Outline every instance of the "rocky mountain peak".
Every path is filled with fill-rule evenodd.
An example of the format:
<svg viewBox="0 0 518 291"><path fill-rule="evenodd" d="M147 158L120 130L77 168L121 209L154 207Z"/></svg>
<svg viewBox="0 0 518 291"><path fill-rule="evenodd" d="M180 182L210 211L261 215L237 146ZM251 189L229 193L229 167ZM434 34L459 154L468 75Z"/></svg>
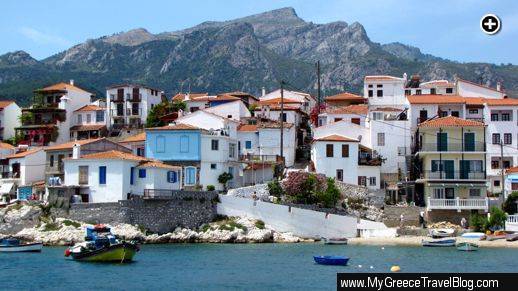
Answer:
<svg viewBox="0 0 518 291"><path fill-rule="evenodd" d="M156 36L143 28L136 28L138 29L133 29L126 32L123 32L102 38L103 41L112 44L118 44L126 46L132 46L139 45L146 42L151 41L156 39Z"/></svg>
<svg viewBox="0 0 518 291"><path fill-rule="evenodd" d="M8 66L25 65L25 66L37 64L39 62L31 56L31 55L26 52L22 50L11 52L0 56L0 66Z"/></svg>

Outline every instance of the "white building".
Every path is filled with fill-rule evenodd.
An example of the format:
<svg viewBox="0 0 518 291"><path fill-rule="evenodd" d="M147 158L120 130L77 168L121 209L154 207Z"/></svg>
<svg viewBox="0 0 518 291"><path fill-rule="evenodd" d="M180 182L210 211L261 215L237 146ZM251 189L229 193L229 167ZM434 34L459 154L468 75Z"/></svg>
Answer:
<svg viewBox="0 0 518 291"><path fill-rule="evenodd" d="M406 75L401 78L383 75L376 76L365 76L364 81L364 96L368 101L369 106L388 107L404 108L406 102L404 89L407 81Z"/></svg>
<svg viewBox="0 0 518 291"><path fill-rule="evenodd" d="M218 105L204 109L203 111L215 114L222 117L237 121L241 121L241 118L246 118L251 116L250 112L243 102L244 101L238 100Z"/></svg>
<svg viewBox="0 0 518 291"><path fill-rule="evenodd" d="M91 105L86 105L74 111L72 118L72 125L70 128L70 140L78 140L85 139L98 138L106 136L107 132L107 128L106 124L107 120L107 113L105 107L101 107L97 105L89 104Z"/></svg>
<svg viewBox="0 0 518 291"><path fill-rule="evenodd" d="M288 105L289 101L295 101L301 104L300 110L306 113L306 114L310 114L311 110L316 104L316 99L309 94L301 92L293 91L284 89L283 92L284 105ZM269 102L272 103L280 103L281 95L281 90L277 89L267 94L263 94L260 98L260 103L264 104Z"/></svg>
<svg viewBox="0 0 518 291"><path fill-rule="evenodd" d="M135 135L130 136L126 138L121 141L118 143L132 150L132 153L135 155L144 157L145 155L145 147L146 133L142 132Z"/></svg>
<svg viewBox="0 0 518 291"><path fill-rule="evenodd" d="M151 196L166 195L173 196L172 190L178 190L182 188L180 179L181 175L181 168L165 164L161 162L117 151L110 151L91 154L81 156L74 148L74 154L72 158L65 159L65 177L64 188L73 188L78 189L82 202L99 203L106 202L116 202L120 200L125 200L132 195L141 196L147 195Z"/></svg>
<svg viewBox="0 0 518 291"><path fill-rule="evenodd" d="M133 84L122 84L108 87L106 94L107 102L106 100L107 123L108 129L133 128L141 128L145 124L149 111L156 105L162 102L163 91L153 88L141 85Z"/></svg>
<svg viewBox="0 0 518 291"><path fill-rule="evenodd" d="M340 107L334 107L328 108L323 112L319 114L318 119L318 126L322 126L330 123L337 122L344 120L354 124L366 127L366 122L368 118L369 110L368 105L364 104L359 105L352 105Z"/></svg>
<svg viewBox="0 0 518 291"><path fill-rule="evenodd" d="M205 130L212 131L223 131L232 138L237 138L237 128L239 123L237 121L203 110L198 110L196 112L179 117L176 121L177 124L188 124Z"/></svg>
<svg viewBox="0 0 518 291"><path fill-rule="evenodd" d="M179 93L172 97L172 102L178 101L185 102L186 104L186 112L192 112L190 113L203 109L210 107L209 106L208 98L209 99L208 93ZM214 97L216 96L211 96Z"/></svg>
<svg viewBox="0 0 518 291"><path fill-rule="evenodd" d="M21 110L19 106L13 101L0 101L0 141L9 139L15 136L15 128L19 126L20 124L19 116L21 115Z"/></svg>
<svg viewBox="0 0 518 291"><path fill-rule="evenodd" d="M8 188L14 190L18 199L27 200L32 193L32 185L45 179L45 169L46 155L43 148L33 148L10 155L9 155L4 158L8 160L9 168L9 174L4 177L4 175L0 180L0 184L6 186L2 186L3 190Z"/></svg>

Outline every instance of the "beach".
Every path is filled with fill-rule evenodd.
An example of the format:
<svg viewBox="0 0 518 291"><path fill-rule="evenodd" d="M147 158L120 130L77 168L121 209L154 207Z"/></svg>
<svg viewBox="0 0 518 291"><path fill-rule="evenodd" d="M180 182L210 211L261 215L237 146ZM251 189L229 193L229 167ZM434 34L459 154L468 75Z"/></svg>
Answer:
<svg viewBox="0 0 518 291"><path fill-rule="evenodd" d="M425 236L400 236L391 238L383 237L355 238L351 238L347 241L349 245L364 245L387 246L421 246L422 240L429 240L432 238ZM457 243L462 242L472 242L477 244L483 248L518 248L518 241L514 241L509 242L504 239L489 241L474 239L470 239L459 237L453 237L456 238Z"/></svg>

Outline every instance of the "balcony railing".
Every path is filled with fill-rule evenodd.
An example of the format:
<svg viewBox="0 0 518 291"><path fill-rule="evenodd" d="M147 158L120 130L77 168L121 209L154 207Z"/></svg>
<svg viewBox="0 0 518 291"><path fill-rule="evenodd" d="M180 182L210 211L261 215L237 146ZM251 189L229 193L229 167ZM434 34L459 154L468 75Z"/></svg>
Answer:
<svg viewBox="0 0 518 291"><path fill-rule="evenodd" d="M488 210L489 203L487 198L481 199L462 199L458 198L450 199L435 199L428 197L427 206L429 210L433 209L460 210Z"/></svg>
<svg viewBox="0 0 518 291"><path fill-rule="evenodd" d="M244 155L239 155L239 160L243 162L255 162L262 163L260 162L276 163L280 163L284 160L281 156L277 155L263 155L248 154Z"/></svg>
<svg viewBox="0 0 518 291"><path fill-rule="evenodd" d="M484 123L484 118L467 117L466 117L467 120L470 120L479 122Z"/></svg>
<svg viewBox="0 0 518 291"><path fill-rule="evenodd" d="M126 94L126 100L130 102L140 102L142 99L142 94L128 94L130 93Z"/></svg>
<svg viewBox="0 0 518 291"><path fill-rule="evenodd" d="M114 117L124 117L125 115L124 116L125 111L124 110L112 109L111 110L111 115Z"/></svg>
<svg viewBox="0 0 518 291"><path fill-rule="evenodd" d="M452 143L448 142L446 145L435 143L423 143L418 146L418 150L424 152L485 152L485 142L464 143L464 145L461 143Z"/></svg>
<svg viewBox="0 0 518 291"><path fill-rule="evenodd" d="M127 116L140 116L142 112L142 109L141 108L135 109L131 108L127 108L126 113Z"/></svg>
<svg viewBox="0 0 518 291"><path fill-rule="evenodd" d="M421 178L425 179L438 180L486 180L486 173L483 171L476 172L456 171L423 171Z"/></svg>

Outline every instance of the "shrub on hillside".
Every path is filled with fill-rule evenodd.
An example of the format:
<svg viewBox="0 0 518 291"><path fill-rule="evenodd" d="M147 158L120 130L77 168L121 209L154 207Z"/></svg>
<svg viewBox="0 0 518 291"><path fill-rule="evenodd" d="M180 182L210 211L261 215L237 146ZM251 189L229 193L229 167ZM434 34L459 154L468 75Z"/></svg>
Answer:
<svg viewBox="0 0 518 291"><path fill-rule="evenodd" d="M267 184L269 193L271 195L279 198L283 196L284 195L284 191L279 181L277 180L273 180L275 181L272 181Z"/></svg>
<svg viewBox="0 0 518 291"><path fill-rule="evenodd" d="M509 214L514 214L518 212L517 205L516 203L518 202L518 192L512 192L507 198L505 202L504 202L502 206L503 210Z"/></svg>
<svg viewBox="0 0 518 291"><path fill-rule="evenodd" d="M288 199L291 201L296 203L311 204L315 203L317 200L317 194L321 192L325 191L327 186L326 179L324 175L310 173L304 172L291 172L288 176L282 183L282 187L284 190Z"/></svg>

